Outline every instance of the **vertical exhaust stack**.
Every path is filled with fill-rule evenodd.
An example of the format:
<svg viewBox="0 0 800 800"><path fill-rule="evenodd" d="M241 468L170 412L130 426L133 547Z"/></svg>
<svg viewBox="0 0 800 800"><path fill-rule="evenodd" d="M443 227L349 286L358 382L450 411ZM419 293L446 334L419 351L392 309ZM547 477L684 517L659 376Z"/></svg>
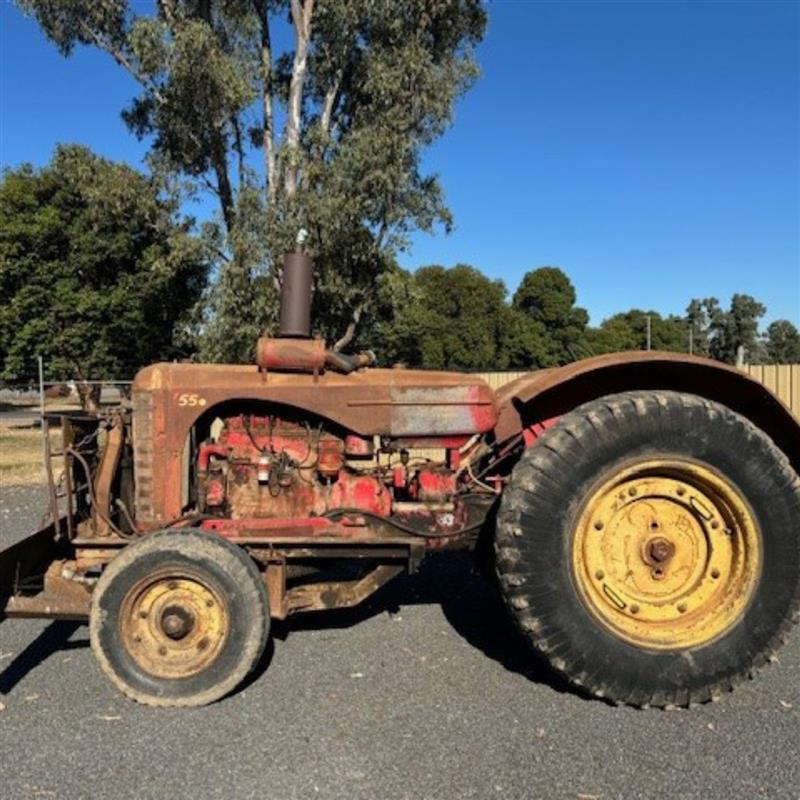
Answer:
<svg viewBox="0 0 800 800"><path fill-rule="evenodd" d="M292 253L288 253L284 256L283 275L280 308L280 316L278 336L282 338L303 338L307 339L311 337L311 295L313 268L312 259L302 251L302 243L305 238L305 231L301 231L298 237L297 250Z"/></svg>
<svg viewBox="0 0 800 800"><path fill-rule="evenodd" d="M257 344L256 363L259 369L265 371L269 370L312 373L319 374L327 368L346 374L375 363L375 355L370 351L349 355L327 349L323 339L311 339L311 300L313 265L311 258L303 252L303 243L307 235L305 229L298 233L296 251L284 256L282 288L281 292L279 326L276 338L260 337Z"/></svg>

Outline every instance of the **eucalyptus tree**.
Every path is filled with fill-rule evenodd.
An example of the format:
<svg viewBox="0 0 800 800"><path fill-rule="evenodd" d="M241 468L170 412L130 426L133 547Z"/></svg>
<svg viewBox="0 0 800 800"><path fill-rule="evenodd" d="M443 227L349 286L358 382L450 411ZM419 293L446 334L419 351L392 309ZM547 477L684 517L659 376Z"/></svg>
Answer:
<svg viewBox="0 0 800 800"><path fill-rule="evenodd" d="M281 278L280 254L292 245L299 227L309 230L308 245L317 263L315 302L320 331L345 346L369 313L378 281L414 229L449 228L452 222L437 176L425 174L420 165L420 152L443 132L452 120L455 101L477 76L474 49L484 33L485 13L479 0L158 0L153 6L121 0L17 0L66 56L79 44L100 48L137 81L141 91L122 113L132 132L149 141L152 168L182 180L191 192L208 192L217 200L217 226L206 229L222 262L211 299L204 341L206 357L246 358L258 332L272 326Z"/></svg>

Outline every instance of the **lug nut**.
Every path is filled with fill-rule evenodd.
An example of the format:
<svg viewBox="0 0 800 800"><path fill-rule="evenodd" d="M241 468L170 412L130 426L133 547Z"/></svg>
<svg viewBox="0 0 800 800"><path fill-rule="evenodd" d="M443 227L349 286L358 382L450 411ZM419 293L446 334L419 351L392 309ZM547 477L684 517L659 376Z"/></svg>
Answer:
<svg viewBox="0 0 800 800"><path fill-rule="evenodd" d="M640 609L638 605L634 604L630 606L630 612L633 614L638 614Z"/></svg>
<svg viewBox="0 0 800 800"><path fill-rule="evenodd" d="M144 610L141 610L139 613L140 618L144 619L147 618L148 614L148 612Z"/></svg>
<svg viewBox="0 0 800 800"><path fill-rule="evenodd" d="M214 603L215 602L211 599L207 599L206 602L206 606L210 608L213 607Z"/></svg>
<svg viewBox="0 0 800 800"><path fill-rule="evenodd" d="M158 651L160 655L164 656L167 654L167 650L166 647L162 646L161 646Z"/></svg>
<svg viewBox="0 0 800 800"><path fill-rule="evenodd" d="M687 605L685 603L682 603L678 604L677 608L680 613L685 613L687 609Z"/></svg>
<svg viewBox="0 0 800 800"><path fill-rule="evenodd" d="M711 571L711 575L712 579L718 579L720 576L720 571L716 568Z"/></svg>
<svg viewBox="0 0 800 800"><path fill-rule="evenodd" d="M601 570L597 570L595 574L596 579L601 581L604 577L604 572Z"/></svg>
<svg viewBox="0 0 800 800"><path fill-rule="evenodd" d="M635 487L631 487L628 492L629 496L633 497L637 495L637 490Z"/></svg>
<svg viewBox="0 0 800 800"><path fill-rule="evenodd" d="M603 529L604 525L605 524L601 521L599 520L594 523L594 528L599 531Z"/></svg>

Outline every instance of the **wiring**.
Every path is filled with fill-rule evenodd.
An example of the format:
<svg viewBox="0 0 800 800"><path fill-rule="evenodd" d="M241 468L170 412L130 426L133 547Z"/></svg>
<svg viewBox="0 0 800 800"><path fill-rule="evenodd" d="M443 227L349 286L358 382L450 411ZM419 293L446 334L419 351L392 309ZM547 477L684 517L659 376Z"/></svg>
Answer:
<svg viewBox="0 0 800 800"><path fill-rule="evenodd" d="M113 531L123 539L130 540L137 538L137 533L130 534L123 531L109 519L109 517L100 509L95 497L90 467L85 458L78 452L71 447L65 451L72 455L81 465L84 471L87 481L87 487L92 507L101 520L107 524Z"/></svg>
<svg viewBox="0 0 800 800"><path fill-rule="evenodd" d="M389 525L407 533L424 538L435 539L456 537L479 529L483 526L483 521L476 523L454 531L444 532L431 532L423 531L410 525L405 525L387 517L357 508L338 508L324 512L321 516L328 518L332 518L347 514L363 516L368 517Z"/></svg>

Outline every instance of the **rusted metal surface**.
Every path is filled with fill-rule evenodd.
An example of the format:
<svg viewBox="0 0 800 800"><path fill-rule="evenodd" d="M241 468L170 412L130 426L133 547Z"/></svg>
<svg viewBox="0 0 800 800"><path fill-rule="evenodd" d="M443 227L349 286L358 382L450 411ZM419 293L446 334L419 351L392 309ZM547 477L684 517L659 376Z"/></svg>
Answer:
<svg viewBox="0 0 800 800"><path fill-rule="evenodd" d="M403 565L380 565L359 580L355 581L338 581L309 584L297 587L288 591L285 599L287 614L312 611L351 607L357 605L384 585L391 579L403 571Z"/></svg>
<svg viewBox="0 0 800 800"><path fill-rule="evenodd" d="M726 405L749 419L762 429L786 452L796 469L800 467L800 426L780 399L762 385L734 367L704 358L676 353L652 351L609 354L579 361L562 367L534 372L502 386L497 392L498 419L494 430L496 442L503 442L519 434L527 425L556 417L585 402L607 394L636 389L658 389L690 392Z"/></svg>
<svg viewBox="0 0 800 800"><path fill-rule="evenodd" d="M73 598L50 594L43 592L32 596L16 595L8 599L5 608L5 616L12 618L41 618L83 621L87 619L89 610L88 602L77 600Z"/></svg>
<svg viewBox="0 0 800 800"><path fill-rule="evenodd" d="M69 551L66 542L56 540L55 524L51 524L0 553L0 620L4 617L45 617L69 619L83 619L88 612L88 591L85 586L73 581L68 581L61 575Z"/></svg>
<svg viewBox="0 0 800 800"><path fill-rule="evenodd" d="M320 373L325 370L326 350L325 342L320 339L282 339L262 337L258 341L256 363L261 370L282 370L313 373Z"/></svg>
<svg viewBox="0 0 800 800"><path fill-rule="evenodd" d="M53 561L62 557L67 551L64 542L56 542L55 524L51 524L0 552L0 618L5 604L9 597L29 586L36 587Z"/></svg>
<svg viewBox="0 0 800 800"><path fill-rule="evenodd" d="M279 561L281 562L267 564L264 574L264 578L268 596L271 617L278 619L285 619L287 615L286 594L286 561Z"/></svg>
<svg viewBox="0 0 800 800"><path fill-rule="evenodd" d="M493 393L482 380L453 373L432 373L421 371L373 370L344 375L329 372L319 376L260 372L254 367L211 365L172 364L151 366L139 372L133 386L137 523L146 530L168 522L182 513L183 466L181 456L190 431L200 418L213 419L214 409L224 402L252 403L260 401L266 408L291 407L311 418L315 416L343 427L348 433L364 436L413 437L417 442L429 435L437 443L445 436L461 443L464 437L491 430L497 416ZM371 491L373 504L378 503L382 514L385 510L377 486L338 480L333 482L331 491L343 493L339 504L350 503L355 492L364 500ZM275 515L292 515L287 507Z"/></svg>
<svg viewBox="0 0 800 800"><path fill-rule="evenodd" d="M111 534L112 530L109 520L112 513L112 486L118 467L124 439L124 424L121 415L117 415L107 433L106 445L102 452L100 463L94 481L94 494L97 505L93 510L95 528L98 536L107 536Z"/></svg>

